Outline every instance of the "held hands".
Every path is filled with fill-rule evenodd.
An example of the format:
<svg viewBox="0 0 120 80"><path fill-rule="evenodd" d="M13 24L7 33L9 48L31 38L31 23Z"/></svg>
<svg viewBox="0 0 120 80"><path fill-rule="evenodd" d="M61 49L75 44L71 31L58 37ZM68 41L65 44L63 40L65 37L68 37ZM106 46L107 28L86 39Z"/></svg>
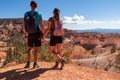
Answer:
<svg viewBox="0 0 120 80"><path fill-rule="evenodd" d="M43 34L38 40L42 39L40 40L44 41L45 39L45 35Z"/></svg>
<svg viewBox="0 0 120 80"><path fill-rule="evenodd" d="M45 35L43 35L43 41L45 39Z"/></svg>
<svg viewBox="0 0 120 80"><path fill-rule="evenodd" d="M39 41L40 39L43 44L45 40L45 35L42 35L39 39Z"/></svg>
<svg viewBox="0 0 120 80"><path fill-rule="evenodd" d="M27 39L28 38L28 34L26 33L24 33L24 38Z"/></svg>

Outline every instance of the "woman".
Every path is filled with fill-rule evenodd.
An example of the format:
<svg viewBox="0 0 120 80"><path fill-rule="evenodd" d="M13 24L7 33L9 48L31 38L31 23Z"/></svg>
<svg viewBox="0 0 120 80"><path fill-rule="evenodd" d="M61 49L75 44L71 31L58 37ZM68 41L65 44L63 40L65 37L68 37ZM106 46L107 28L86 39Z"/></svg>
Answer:
<svg viewBox="0 0 120 80"><path fill-rule="evenodd" d="M61 65L60 69L62 69L64 65L65 60L62 58L63 54L61 54L61 50L62 44L61 46L63 39L63 33L64 33L62 29L62 21L60 19L60 10L56 8L55 8L53 12L53 17L49 18L48 23L48 27L44 34L44 38L48 33L49 31L50 33L50 50L53 55L56 59L56 62L53 68L54 70L54 68L58 68L58 64L61 63ZM61 27L61 31L59 28L59 30L55 29L59 26ZM58 52L55 51L56 49L57 51ZM60 35L57 35L58 34Z"/></svg>

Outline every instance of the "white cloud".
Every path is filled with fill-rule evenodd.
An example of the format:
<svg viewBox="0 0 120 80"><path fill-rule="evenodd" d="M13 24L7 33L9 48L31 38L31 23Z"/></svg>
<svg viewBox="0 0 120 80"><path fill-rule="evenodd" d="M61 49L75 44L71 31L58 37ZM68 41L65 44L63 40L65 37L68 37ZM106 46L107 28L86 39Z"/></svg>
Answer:
<svg viewBox="0 0 120 80"><path fill-rule="evenodd" d="M103 21L91 20L85 20L87 21L82 21L81 24L98 24L103 23Z"/></svg>
<svg viewBox="0 0 120 80"><path fill-rule="evenodd" d="M79 16L75 14L73 17L69 17L67 16L63 17L63 23L68 24L75 24L78 23L76 24L82 23L80 22L84 20L84 16Z"/></svg>
<svg viewBox="0 0 120 80"><path fill-rule="evenodd" d="M66 24L74 23L72 21L72 17L68 17L66 15L63 19L63 23L68 23Z"/></svg>
<svg viewBox="0 0 120 80"><path fill-rule="evenodd" d="M76 22L80 22L80 21L84 20L84 16L79 16L76 14L75 14L72 19L72 20Z"/></svg>
<svg viewBox="0 0 120 80"><path fill-rule="evenodd" d="M90 20L85 20L85 17L83 16L78 16L76 13L73 17L69 17L67 16L63 17L63 20L62 18L65 28L76 30L89 29L101 28L106 29L120 29L120 20L116 20L106 21Z"/></svg>

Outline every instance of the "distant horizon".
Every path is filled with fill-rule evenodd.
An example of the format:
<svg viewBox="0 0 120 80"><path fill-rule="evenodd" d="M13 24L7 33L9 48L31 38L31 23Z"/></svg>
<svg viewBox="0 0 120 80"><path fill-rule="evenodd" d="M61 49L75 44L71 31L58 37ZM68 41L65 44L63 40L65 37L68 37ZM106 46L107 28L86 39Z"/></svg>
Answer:
<svg viewBox="0 0 120 80"><path fill-rule="evenodd" d="M82 31L87 30L120 30L120 26L119 28L93 28L81 29L73 29L75 28L71 29L70 29L66 27L63 27L66 29L78 31L76 30L84 30ZM0 18L1 19L22 19L22 17L17 17L19 18L15 17L17 18ZM66 23L63 24L63 25L64 26ZM46 19L45 21L47 21Z"/></svg>
<svg viewBox="0 0 120 80"><path fill-rule="evenodd" d="M87 29L85 30L76 30L74 31L81 32L92 32L105 33L116 33L120 34L120 29Z"/></svg>
<svg viewBox="0 0 120 80"><path fill-rule="evenodd" d="M112 28L114 29L104 28L95 28L91 29L80 29L83 30L104 30L102 29L107 30L120 30L120 28L116 29Z"/></svg>

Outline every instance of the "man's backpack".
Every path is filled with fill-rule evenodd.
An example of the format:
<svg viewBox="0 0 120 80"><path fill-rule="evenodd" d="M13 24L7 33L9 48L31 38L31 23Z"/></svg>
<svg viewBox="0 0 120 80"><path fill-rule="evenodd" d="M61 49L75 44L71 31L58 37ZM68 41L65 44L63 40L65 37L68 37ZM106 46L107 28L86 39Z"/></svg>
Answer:
<svg viewBox="0 0 120 80"><path fill-rule="evenodd" d="M57 22L55 18L53 18L54 22L54 28L53 35L56 36L63 36L64 34L64 32L62 22Z"/></svg>
<svg viewBox="0 0 120 80"><path fill-rule="evenodd" d="M37 12L35 12L32 16L28 11L27 13L28 17L27 15L24 19L25 25L25 29L27 33L34 33L38 31L40 29L37 29L36 22L36 16Z"/></svg>

